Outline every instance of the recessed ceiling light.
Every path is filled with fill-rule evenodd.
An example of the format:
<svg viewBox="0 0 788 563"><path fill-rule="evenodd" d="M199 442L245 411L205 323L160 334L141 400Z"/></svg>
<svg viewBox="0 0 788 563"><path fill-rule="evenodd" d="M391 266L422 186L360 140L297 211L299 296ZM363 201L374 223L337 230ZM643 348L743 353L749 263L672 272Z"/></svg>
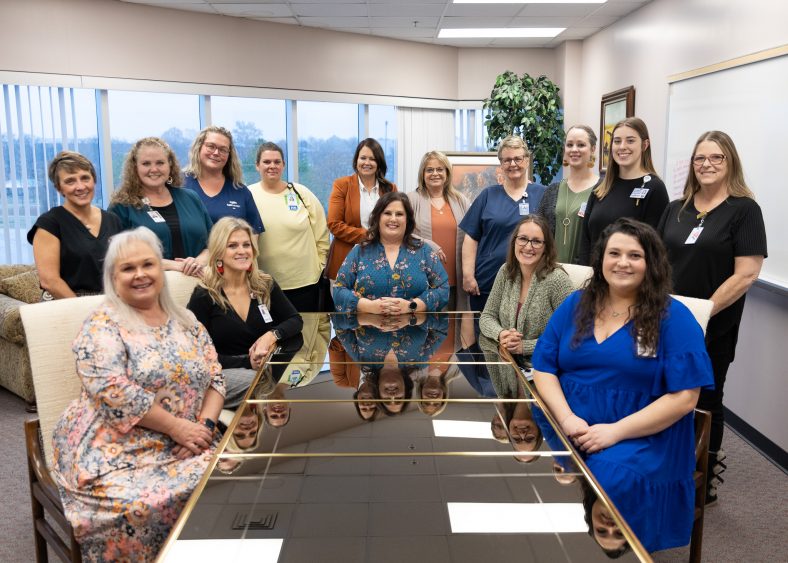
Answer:
<svg viewBox="0 0 788 563"><path fill-rule="evenodd" d="M438 38L548 38L555 37L567 28L560 28L482 28L442 29L439 31Z"/></svg>
<svg viewBox="0 0 788 563"><path fill-rule="evenodd" d="M522 0L453 0L453 3L460 4L540 4L597 4L606 3L608 0L529 0L525 2Z"/></svg>

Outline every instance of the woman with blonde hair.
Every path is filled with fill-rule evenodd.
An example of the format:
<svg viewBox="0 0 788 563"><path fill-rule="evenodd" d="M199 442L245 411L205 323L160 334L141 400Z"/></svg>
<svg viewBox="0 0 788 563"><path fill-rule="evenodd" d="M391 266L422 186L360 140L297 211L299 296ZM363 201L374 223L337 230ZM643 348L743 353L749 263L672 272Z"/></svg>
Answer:
<svg viewBox="0 0 788 563"><path fill-rule="evenodd" d="M423 156L418 173L418 189L408 194L414 213L416 224L414 234L426 240L436 251L443 262L448 275L450 291L448 310L469 310L468 296L462 287L462 261L461 256L463 233L458 228L470 204L467 198L452 186L452 166L445 154L438 151L429 151Z"/></svg>
<svg viewBox="0 0 788 563"><path fill-rule="evenodd" d="M227 387L226 408L237 406L243 398L256 373L267 356L273 352L279 342L300 335L303 323L300 316L271 276L258 269L257 262L257 239L250 225L242 219L226 217L219 220L212 230L208 247L209 264L201 282L196 288L187 306L207 329L216 347L225 375Z"/></svg>
<svg viewBox="0 0 788 563"><path fill-rule="evenodd" d="M165 140L155 137L147 137L137 141L130 149L123 166L121 187L113 194L108 210L120 217L124 230L144 225L157 235L163 246L163 265L166 270L181 271L185 274L199 277L207 260L207 239L213 223L199 197L191 191L180 188L182 181L181 168L174 153Z"/></svg>
<svg viewBox="0 0 788 563"><path fill-rule="evenodd" d="M486 187L474 201L459 226L465 233L462 248L463 289L468 293L471 310L483 310L499 268L506 260L507 241L516 225L521 218L537 210L546 188L542 185L530 180L531 155L526 143L521 137L509 136L502 140L498 148L498 155L504 178L503 184Z"/></svg>
<svg viewBox="0 0 788 563"><path fill-rule="evenodd" d="M702 134L696 143L691 156L692 170L687 178L683 197L671 203L665 211L659 225L659 231L666 245L673 270L674 291L678 294L711 300L714 304L706 333L706 348L711 359L715 382L714 390L702 390L697 407L711 411L712 417L709 451L709 477L706 500L710 504L717 499L717 485L723 480L718 476L726 468L721 448L724 425L723 389L729 365L733 361L747 290L757 278L767 253L766 233L761 210L745 181L740 157L730 136L721 131L709 131Z"/></svg>
<svg viewBox="0 0 788 563"><path fill-rule="evenodd" d="M224 216L231 216L245 219L256 233L262 233L264 229L262 221L249 189L244 185L241 163L235 147L231 132L226 127L210 126L203 129L192 143L189 154L189 163L185 171L185 187L195 192L200 198L214 223Z"/></svg>
<svg viewBox="0 0 788 563"><path fill-rule="evenodd" d="M640 118L630 117L618 122L613 128L611 137L609 165L603 182L594 189L588 199L582 224L578 262L584 265L590 265L591 252L604 229L618 219L624 217L635 219L656 228L663 212L669 201L665 185L657 175L653 164L649 134L646 124Z"/></svg>

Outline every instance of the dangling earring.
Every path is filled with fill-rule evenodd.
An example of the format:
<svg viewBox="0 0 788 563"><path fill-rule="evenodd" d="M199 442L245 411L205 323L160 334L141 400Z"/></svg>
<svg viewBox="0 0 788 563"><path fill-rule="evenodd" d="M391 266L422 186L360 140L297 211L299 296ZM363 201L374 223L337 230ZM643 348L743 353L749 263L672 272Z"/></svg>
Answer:
<svg viewBox="0 0 788 563"><path fill-rule="evenodd" d="M171 185L173 182L173 180L171 176L167 178L166 184L167 184Z"/></svg>
<svg viewBox="0 0 788 563"><path fill-rule="evenodd" d="M253 270L253 265L251 262L250 265L247 269L247 272L252 272Z"/></svg>
<svg viewBox="0 0 788 563"><path fill-rule="evenodd" d="M223 261L220 259L216 261L216 269L220 276L224 274L224 270Z"/></svg>
<svg viewBox="0 0 788 563"><path fill-rule="evenodd" d="M595 156L592 155L591 159L590 160L587 164L588 169L589 168L593 168L595 165Z"/></svg>
<svg viewBox="0 0 788 563"><path fill-rule="evenodd" d="M567 159L563 159L562 164L563 166L567 166L569 165L569 161Z"/></svg>

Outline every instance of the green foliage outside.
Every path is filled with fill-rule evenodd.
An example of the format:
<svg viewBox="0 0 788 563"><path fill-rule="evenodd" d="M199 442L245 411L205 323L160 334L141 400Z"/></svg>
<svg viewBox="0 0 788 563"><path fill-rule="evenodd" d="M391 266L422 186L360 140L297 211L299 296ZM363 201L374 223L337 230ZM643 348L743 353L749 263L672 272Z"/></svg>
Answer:
<svg viewBox="0 0 788 563"><path fill-rule="evenodd" d="M507 71L497 77L489 98L485 100L483 105L488 147L495 151L500 141L508 135L518 135L525 139L532 154L532 164L534 172L542 184L548 185L560 170L564 135L563 128L563 113L558 86L543 75L535 79L525 72L521 78L512 71Z"/></svg>

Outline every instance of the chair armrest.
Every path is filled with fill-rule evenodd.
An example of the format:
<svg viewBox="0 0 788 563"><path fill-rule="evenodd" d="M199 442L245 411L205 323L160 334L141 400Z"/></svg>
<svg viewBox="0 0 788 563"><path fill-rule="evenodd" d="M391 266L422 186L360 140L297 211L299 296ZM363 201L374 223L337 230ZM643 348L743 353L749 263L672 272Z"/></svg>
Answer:
<svg viewBox="0 0 788 563"><path fill-rule="evenodd" d="M37 418L25 421L25 432L28 463L30 470L35 478L39 483L43 492L62 510L62 503L60 497L58 488L51 476L45 460L39 437L39 421Z"/></svg>

